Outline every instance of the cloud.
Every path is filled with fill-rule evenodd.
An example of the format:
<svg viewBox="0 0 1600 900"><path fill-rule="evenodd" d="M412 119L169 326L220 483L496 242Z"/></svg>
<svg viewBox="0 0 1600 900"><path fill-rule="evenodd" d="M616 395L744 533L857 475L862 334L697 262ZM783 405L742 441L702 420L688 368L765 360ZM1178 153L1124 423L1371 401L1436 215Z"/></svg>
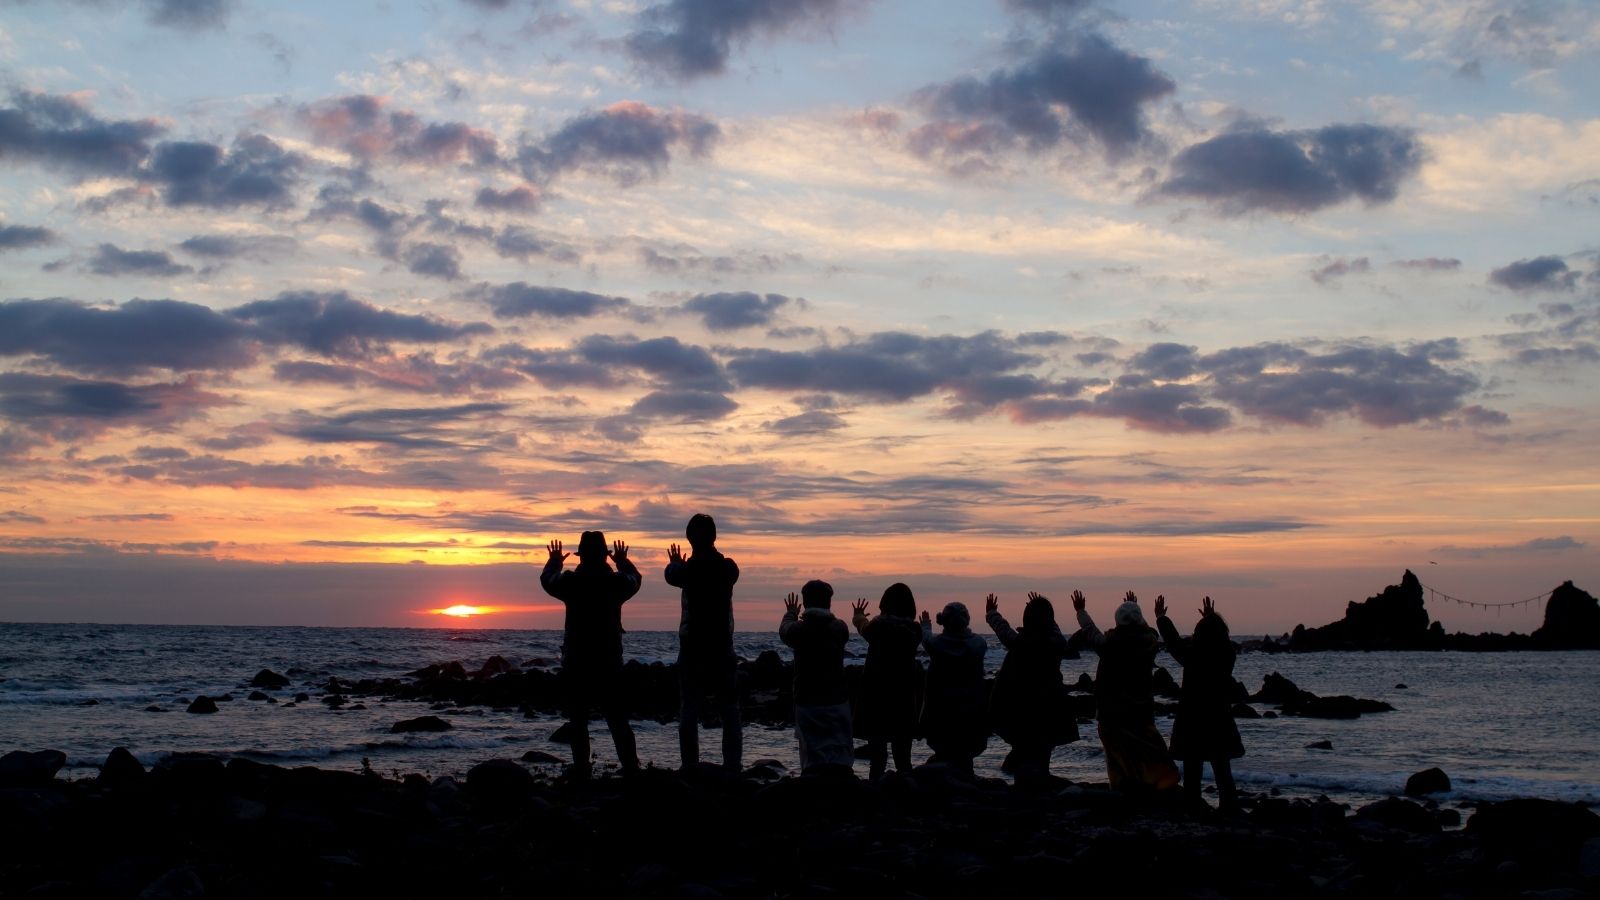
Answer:
<svg viewBox="0 0 1600 900"><path fill-rule="evenodd" d="M1028 423L1085 416L1122 419L1129 427L1163 433L1206 433L1228 427L1233 419L1226 408L1206 405L1204 392L1196 385L1160 383L1143 374L1124 374L1115 379L1107 388L1089 399L1053 397L1039 397L1020 399L1008 405L1015 422Z"/></svg>
<svg viewBox="0 0 1600 900"><path fill-rule="evenodd" d="M645 9L640 15L640 28L626 37L625 49L638 66L663 78L685 80L723 73L734 47L743 44L756 35L774 38L803 29L823 30L833 25L844 11L866 5L862 0L668 0Z"/></svg>
<svg viewBox="0 0 1600 900"><path fill-rule="evenodd" d="M751 292L699 294L684 303L683 310L701 317L703 323L710 331L728 331L768 325L772 322L777 311L790 302L788 297L776 294L759 295Z"/></svg>
<svg viewBox="0 0 1600 900"><path fill-rule="evenodd" d="M517 157L526 178L537 183L546 183L558 175L574 171L585 171L609 177L621 186L629 186L657 177L669 164L676 149L697 158L707 155L720 137L720 129L708 118L678 110L659 110L637 101L621 101L599 110L576 116L538 144L523 144Z"/></svg>
<svg viewBox="0 0 1600 900"><path fill-rule="evenodd" d="M766 430L778 434L791 436L829 433L845 428L848 423L841 415L825 410L810 410L795 415L764 423L762 427Z"/></svg>
<svg viewBox="0 0 1600 900"><path fill-rule="evenodd" d="M39 516L18 510L0 511L0 523L41 524L47 524L47 520Z"/></svg>
<svg viewBox="0 0 1600 900"><path fill-rule="evenodd" d="M536 257L545 258L555 262L574 263L581 259L580 253L570 245L561 241L518 226L508 226L493 236L491 243L496 253L502 257L526 261Z"/></svg>
<svg viewBox="0 0 1600 900"><path fill-rule="evenodd" d="M153 368L174 371L220 371L238 369L254 362L255 344L250 326L201 305L171 300L133 300L113 308L94 307L60 298L40 300L13 300L0 302L0 356L34 356L80 371L113 374L136 374Z"/></svg>
<svg viewBox="0 0 1600 900"><path fill-rule="evenodd" d="M939 156L958 171L984 167L986 158L1018 144L1035 153L1051 150L1062 144L1097 145L1110 161L1120 160L1154 139L1145 122L1144 107L1176 91L1176 84L1148 60L1115 46L1099 34L1069 34L1047 43L1013 69L1000 69L981 78L969 76L924 88L916 94L916 103L934 119L911 133L910 147L921 156Z"/></svg>
<svg viewBox="0 0 1600 900"><path fill-rule="evenodd" d="M1015 343L992 331L968 337L951 336L924 337L902 332L880 332L839 347L824 346L802 351L781 351L761 347L733 350L727 366L741 386L782 390L827 392L882 401L902 402L931 393L969 376L1002 373L1038 362L1042 358L1018 349Z"/></svg>
<svg viewBox="0 0 1600 900"><path fill-rule="evenodd" d="M542 204L542 192L536 187L524 184L504 191L498 190L490 186L485 186L477 192L474 202L476 208L493 211L525 214L537 212Z"/></svg>
<svg viewBox="0 0 1600 900"><path fill-rule="evenodd" d="M85 176L94 175L132 176L151 153L150 140L164 133L166 128L152 119L132 120L104 120L94 116L77 98L18 90L12 94L12 106L0 109L0 160L23 160Z"/></svg>
<svg viewBox="0 0 1600 900"><path fill-rule="evenodd" d="M1406 259L1397 260L1392 264L1398 268L1414 271L1433 272L1458 271L1462 264L1459 259L1451 258L1427 257L1428 258Z"/></svg>
<svg viewBox="0 0 1600 900"><path fill-rule="evenodd" d="M274 377L283 382L294 384L329 384L352 388L366 387L418 393L448 395L505 389L524 383L524 377L512 369L473 362L438 362L431 353L419 353L400 357L378 357L365 360L359 365L331 364L305 360L279 362L273 367Z"/></svg>
<svg viewBox="0 0 1600 900"><path fill-rule="evenodd" d="M277 235L243 235L210 234L192 236L177 245L179 249L193 256L222 263L244 258L266 263L291 254L298 250L298 243L293 237Z"/></svg>
<svg viewBox="0 0 1600 900"><path fill-rule="evenodd" d="M1340 258L1331 260L1308 273L1310 278L1319 285L1328 286L1335 285L1337 281L1351 274L1369 274L1372 268L1369 257L1358 257L1351 259Z"/></svg>
<svg viewBox="0 0 1600 900"><path fill-rule="evenodd" d="M166 428L202 414L208 408L228 403L223 397L201 390L193 376L174 383L129 384L118 382L80 379L68 376L12 372L0 374L0 416L44 439L69 441L82 440L116 427Z"/></svg>
<svg viewBox="0 0 1600 900"><path fill-rule="evenodd" d="M1370 206L1390 202L1398 195L1401 184L1418 173L1423 157L1422 147L1408 130L1369 124L1343 124L1302 131L1271 131L1257 126L1229 132L1183 149L1173 160L1170 176L1155 189L1154 196L1197 199L1224 216L1259 211L1295 214L1313 212L1357 197Z"/></svg>
<svg viewBox="0 0 1600 900"><path fill-rule="evenodd" d="M1035 15L1046 18L1065 17L1073 15L1092 5L1093 0L1002 0L1002 5L1014 12Z"/></svg>
<svg viewBox="0 0 1600 900"><path fill-rule="evenodd" d="M402 256L408 270L414 274L446 280L458 280L462 278L461 266L462 256L459 250L452 246L429 242L421 242L407 247Z"/></svg>
<svg viewBox="0 0 1600 900"><path fill-rule="evenodd" d="M1375 427L1390 427L1443 417L1460 409L1465 397L1480 387L1476 378L1466 372L1447 370L1434 361L1451 355L1451 349L1424 344L1404 352L1393 347L1352 344L1317 353L1279 344L1262 344L1246 348L1235 348L1202 358L1197 365L1215 380L1210 394L1247 414L1271 422L1318 426L1334 414L1349 414Z"/></svg>
<svg viewBox="0 0 1600 900"><path fill-rule="evenodd" d="M1481 546L1464 546L1448 545L1434 548L1429 552L1471 558L1481 558L1492 555L1519 555L1533 553L1556 553L1587 548L1587 544L1567 535L1553 537L1534 538L1518 544Z"/></svg>
<svg viewBox="0 0 1600 900"><path fill-rule="evenodd" d="M327 416L298 411L276 429L281 434L314 443L371 443L409 449L440 449L456 451L463 449L460 436L453 426L459 423L473 423L505 413L511 407L502 403L479 402L440 407L388 408L358 410ZM481 440L485 435L468 433L466 440Z"/></svg>
<svg viewBox="0 0 1600 900"><path fill-rule="evenodd" d="M162 186L165 201L170 207L197 206L225 209L251 205L278 208L291 205L293 189L298 185L305 160L301 155L284 149L277 143L263 134L241 135L229 150L207 142L165 142L157 147L145 177Z"/></svg>
<svg viewBox="0 0 1600 900"><path fill-rule="evenodd" d="M355 222L380 235L388 236L406 232L414 224L411 216L402 211L390 209L368 198L357 199L348 187L341 185L326 185L318 192L318 205L312 209L308 216L309 220L320 221L343 219Z"/></svg>
<svg viewBox="0 0 1600 900"><path fill-rule="evenodd" d="M655 420L670 420L682 422L702 422L724 418L738 408L739 404L721 393L712 391L674 389L650 392L637 400L629 409L628 416Z"/></svg>
<svg viewBox="0 0 1600 900"><path fill-rule="evenodd" d="M617 337L597 334L581 339L572 348L580 358L594 365L629 368L647 374L662 384L681 389L696 389L709 392L725 390L729 385L720 364L706 349L695 345L686 344L671 336L640 340L631 336Z"/></svg>
<svg viewBox="0 0 1600 900"><path fill-rule="evenodd" d="M145 251L124 250L107 242L98 245L86 264L86 269L93 274L110 277L133 276L156 277L173 277L195 272L193 267L175 262L171 255L165 251Z"/></svg>
<svg viewBox="0 0 1600 900"><path fill-rule="evenodd" d="M135 513L133 514L101 514L78 517L83 521L115 522L173 521L174 517L170 514L162 513Z"/></svg>
<svg viewBox="0 0 1600 900"><path fill-rule="evenodd" d="M317 143L337 147L364 162L386 160L425 165L461 164L477 166L494 166L501 162L497 139L490 132L458 122L425 123L411 111L387 109L388 98L370 95L351 95L321 101L301 107L299 114Z"/></svg>
<svg viewBox="0 0 1600 900"><path fill-rule="evenodd" d="M44 246L58 242L60 236L49 228L36 226L10 225L0 225L0 252Z"/></svg>
<svg viewBox="0 0 1600 900"><path fill-rule="evenodd" d="M356 358L370 356L392 341L411 343L450 341L493 332L493 327L485 323L455 323L432 316L404 314L375 306L341 291L324 293L301 291L280 293L274 299L254 301L230 310L228 316L256 325L258 336L267 343L293 345L331 357Z"/></svg>
<svg viewBox="0 0 1600 900"><path fill-rule="evenodd" d="M534 317L549 319L576 319L623 311L633 308L631 302L624 298L556 287L528 285L524 281L501 285L478 285L468 295L487 304L498 319Z"/></svg>
<svg viewBox="0 0 1600 900"><path fill-rule="evenodd" d="M1535 258L1520 260L1491 271L1488 277L1489 282L1516 292L1547 291L1571 291L1576 285L1581 273L1569 268L1565 261L1555 256L1543 256Z"/></svg>
<svg viewBox="0 0 1600 900"><path fill-rule="evenodd" d="M220 29L224 27L235 6L235 0L145 0L150 24L194 31L209 29Z"/></svg>

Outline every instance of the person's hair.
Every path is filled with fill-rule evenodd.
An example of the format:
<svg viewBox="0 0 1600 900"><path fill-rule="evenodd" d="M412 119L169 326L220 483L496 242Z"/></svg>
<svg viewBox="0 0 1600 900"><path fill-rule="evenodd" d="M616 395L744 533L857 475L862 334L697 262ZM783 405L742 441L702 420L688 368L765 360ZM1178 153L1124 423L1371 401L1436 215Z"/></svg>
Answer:
<svg viewBox="0 0 1600 900"><path fill-rule="evenodd" d="M685 531L686 536L692 547L702 547L714 545L717 537L716 526L712 516L703 513L693 515L687 524Z"/></svg>
<svg viewBox="0 0 1600 900"><path fill-rule="evenodd" d="M1037 597L1026 604L1023 614L1023 627L1043 631L1047 631L1057 627L1053 605L1047 598Z"/></svg>
<svg viewBox="0 0 1600 900"><path fill-rule="evenodd" d="M937 622L946 629L958 632L969 631L971 618L969 612L964 604L958 601L954 601L947 604L936 617Z"/></svg>
<svg viewBox="0 0 1600 900"><path fill-rule="evenodd" d="M1230 630L1224 619L1219 614L1213 613L1201 617L1195 627L1193 634L1193 641L1198 646L1209 646L1226 644L1230 642Z"/></svg>
<svg viewBox="0 0 1600 900"><path fill-rule="evenodd" d="M880 613L910 618L915 618L917 614L915 602L912 591L906 584L897 582L889 586L883 593L878 606Z"/></svg>
<svg viewBox="0 0 1600 900"><path fill-rule="evenodd" d="M808 608L829 608L833 594L833 589L831 585L824 581L814 579L805 583L801 590L803 605Z"/></svg>
<svg viewBox="0 0 1600 900"><path fill-rule="evenodd" d="M576 553L581 558L589 557L604 560L608 552L606 539L602 531L595 530L582 532Z"/></svg>

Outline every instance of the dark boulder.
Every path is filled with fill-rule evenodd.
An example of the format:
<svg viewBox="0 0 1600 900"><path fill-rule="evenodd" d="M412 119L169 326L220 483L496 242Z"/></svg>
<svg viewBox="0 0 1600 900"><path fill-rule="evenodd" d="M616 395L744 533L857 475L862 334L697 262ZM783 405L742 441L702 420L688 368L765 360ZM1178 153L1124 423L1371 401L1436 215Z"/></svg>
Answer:
<svg viewBox="0 0 1600 900"><path fill-rule="evenodd" d="M1250 702L1280 705L1313 695L1301 689L1291 680L1277 672L1272 672L1264 677L1261 689L1248 698Z"/></svg>
<svg viewBox="0 0 1600 900"><path fill-rule="evenodd" d="M750 681L752 688L760 690L776 689L789 681L788 668L776 651L763 650L749 668Z"/></svg>
<svg viewBox="0 0 1600 900"><path fill-rule="evenodd" d="M493 655L477 671L473 673L473 677L481 679L519 670L515 665L501 656Z"/></svg>
<svg viewBox="0 0 1600 900"><path fill-rule="evenodd" d="M1231 711L1233 718L1253 719L1257 719L1261 718L1261 714L1251 706L1243 703L1237 703L1232 706Z"/></svg>
<svg viewBox="0 0 1600 900"><path fill-rule="evenodd" d="M567 722L557 728L555 732L551 734L548 740L552 743L561 744L571 744L575 735L577 726L571 722Z"/></svg>
<svg viewBox="0 0 1600 900"><path fill-rule="evenodd" d="M521 758L523 762L541 764L565 764L565 760L547 752L536 750L529 750L524 753Z"/></svg>
<svg viewBox="0 0 1600 900"><path fill-rule="evenodd" d="M537 783L533 775L519 763L506 759L494 759L475 765L468 771L466 785L469 796L476 802L498 802L525 798L532 794Z"/></svg>
<svg viewBox="0 0 1600 900"><path fill-rule="evenodd" d="M1152 680L1154 693L1160 696L1175 698L1179 696L1180 690L1179 686L1170 673L1158 665L1154 670Z"/></svg>
<svg viewBox="0 0 1600 900"><path fill-rule="evenodd" d="M1331 751L1333 748L1332 741L1325 739L1308 743L1305 747L1306 749L1325 750Z"/></svg>
<svg viewBox="0 0 1600 900"><path fill-rule="evenodd" d="M1414 573L1406 569L1400 584L1387 586L1383 592L1362 602L1350 601L1342 619L1320 628L1297 627L1291 638L1291 649L1299 651L1350 649L1435 649L1444 635L1442 628L1430 631L1430 620L1424 605L1424 589Z"/></svg>
<svg viewBox="0 0 1600 900"><path fill-rule="evenodd" d="M101 767L97 780L99 784L110 787L122 787L143 782L148 773L140 762L126 748L118 747L112 750Z"/></svg>
<svg viewBox="0 0 1600 900"><path fill-rule="evenodd" d="M1546 602L1544 619L1541 627L1533 632L1532 638L1540 646L1559 649L1600 649L1600 602L1586 592L1577 588L1570 579L1555 589Z"/></svg>
<svg viewBox="0 0 1600 900"><path fill-rule="evenodd" d="M216 713L219 711L215 701L204 695L200 695L193 700L186 708L186 712L196 714L205 714Z"/></svg>
<svg viewBox="0 0 1600 900"><path fill-rule="evenodd" d="M1341 695L1326 697L1308 695L1298 700L1283 704L1282 709L1283 714L1305 717L1333 719L1357 719L1364 713L1369 713L1393 711L1393 707L1387 703Z"/></svg>
<svg viewBox="0 0 1600 900"><path fill-rule="evenodd" d="M253 691L248 695L247 699L251 701L266 701L271 699L270 695L258 690L257 691Z"/></svg>
<svg viewBox="0 0 1600 900"><path fill-rule="evenodd" d="M1452 790L1451 782L1447 774L1441 769L1437 767L1433 767L1414 774L1408 778L1405 787L1405 795L1412 797L1420 797L1430 794L1448 792Z"/></svg>
<svg viewBox="0 0 1600 900"><path fill-rule="evenodd" d="M1577 866L1581 848L1593 838L1600 835L1600 816L1578 804L1527 798L1482 805L1467 821L1466 831L1477 836L1496 849L1535 865L1552 865L1565 869Z"/></svg>
<svg viewBox="0 0 1600 900"><path fill-rule="evenodd" d="M279 689L289 686L290 678L275 672L268 668L263 668L251 679L249 686L254 688Z"/></svg>
<svg viewBox="0 0 1600 900"><path fill-rule="evenodd" d="M310 695L305 692L300 692L295 694L293 698L294 702L308 702L310 699Z"/></svg>
<svg viewBox="0 0 1600 900"><path fill-rule="evenodd" d="M1375 823L1393 829L1419 834L1438 834L1441 830L1439 822L1432 812L1420 805L1404 799L1391 797L1357 809L1355 816L1358 821Z"/></svg>
<svg viewBox="0 0 1600 900"><path fill-rule="evenodd" d="M55 750L44 750L32 752L16 750L6 753L0 760L0 785L15 787L35 787L49 784L67 760L65 754Z"/></svg>
<svg viewBox="0 0 1600 900"><path fill-rule="evenodd" d="M435 716L429 715L400 721L393 723L390 730L391 734L426 732L441 732L453 729L452 723Z"/></svg>
<svg viewBox="0 0 1600 900"><path fill-rule="evenodd" d="M1094 685L1092 677L1087 673L1080 673L1078 680L1066 689L1071 692L1092 693L1094 689Z"/></svg>

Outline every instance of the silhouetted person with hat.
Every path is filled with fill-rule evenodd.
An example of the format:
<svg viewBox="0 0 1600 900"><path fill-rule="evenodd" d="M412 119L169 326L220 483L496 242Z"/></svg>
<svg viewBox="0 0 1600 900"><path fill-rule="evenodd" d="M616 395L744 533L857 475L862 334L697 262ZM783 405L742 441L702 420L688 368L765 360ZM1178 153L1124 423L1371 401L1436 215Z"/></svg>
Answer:
<svg viewBox="0 0 1600 900"><path fill-rule="evenodd" d="M795 724L802 774L819 774L830 770L848 772L853 769L854 755L849 697L843 670L844 650L849 638L848 627L830 611L833 589L826 581L814 580L805 583L799 596L791 593L785 598L786 611L779 628L780 638L794 651L794 688Z"/></svg>
<svg viewBox="0 0 1600 900"><path fill-rule="evenodd" d="M1154 722L1154 661L1159 648L1156 632L1148 626L1133 591L1128 591L1114 614L1116 626L1103 634L1086 611L1086 600L1081 591L1073 591L1072 600L1086 641L1099 655L1094 686L1097 709L1097 729L1102 742L1111 788L1129 793L1144 793L1175 788L1179 780L1177 769Z"/></svg>
<svg viewBox="0 0 1600 900"><path fill-rule="evenodd" d="M676 665L680 690L679 734L681 763L686 769L699 761L700 714L708 693L713 699L721 719L723 766L734 773L742 769L742 735L737 677L737 662L733 649L732 589L740 574L737 564L716 549L717 529L711 515L695 514L689 521L685 530L692 554L685 559L678 544L671 545L665 579L668 584L681 589L680 650Z"/></svg>
<svg viewBox="0 0 1600 900"><path fill-rule="evenodd" d="M1171 756L1182 761L1184 790L1192 804L1203 804L1201 793L1204 762L1210 762L1218 789L1220 811L1230 812L1238 809L1237 790L1231 769L1231 760L1244 756L1243 743L1232 713L1236 681L1232 676L1237 654L1227 624L1216 611L1211 598L1205 596L1192 637L1183 639L1168 616L1164 597L1158 596L1154 604L1158 629L1168 651L1184 671L1180 699L1171 734Z"/></svg>
<svg viewBox="0 0 1600 900"><path fill-rule="evenodd" d="M634 733L629 722L622 682L622 644L621 607L641 589L641 575L627 556L628 547L619 539L608 554L605 538L601 531L583 531L577 551L579 563L572 571L562 571L566 556L558 539L548 543L549 556L539 579L544 590L566 606L562 652L562 678L566 712L573 731L574 776L587 778L591 769L588 721L592 707L599 706L612 733L623 773L633 773L639 766ZM615 571L607 564L608 555L617 562Z"/></svg>
<svg viewBox="0 0 1600 900"><path fill-rule="evenodd" d="M928 763L946 765L959 777L970 780L974 777L973 760L986 748L988 732L985 720L985 700L984 663L988 644L970 629L970 614L964 604L951 601L935 618L943 630L936 635L928 611L921 612L922 645L930 655L921 724L924 735L933 754Z"/></svg>
<svg viewBox="0 0 1600 900"><path fill-rule="evenodd" d="M856 600L852 622L869 647L863 669L855 727L856 734L867 741L870 777L876 779L885 774L891 746L897 772L910 771L911 747L916 732L923 668L915 656L923 638L917 619L915 601L909 586L896 582L885 590L878 605L879 614L875 617L867 616L867 599Z"/></svg>
<svg viewBox="0 0 1600 900"><path fill-rule="evenodd" d="M1069 653L1067 642L1056 621L1052 603L1043 596L1031 591L1024 610L1022 629L1013 629L999 610L999 600L993 593L986 598L986 621L1007 651L995 680L989 711L994 731L1013 748L1001 767L1022 787L1049 782L1049 763L1054 747L1080 739L1075 718L1068 706L1061 671L1061 663Z"/></svg>

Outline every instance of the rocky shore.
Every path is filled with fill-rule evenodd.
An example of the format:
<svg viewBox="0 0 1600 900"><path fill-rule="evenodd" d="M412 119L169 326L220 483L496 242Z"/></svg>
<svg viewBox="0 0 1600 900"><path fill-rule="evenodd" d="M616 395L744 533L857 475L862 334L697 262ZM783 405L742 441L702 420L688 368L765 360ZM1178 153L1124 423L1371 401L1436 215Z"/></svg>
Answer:
<svg viewBox="0 0 1600 900"><path fill-rule="evenodd" d="M612 896L687 898L876 896L887 898L1084 896L1099 891L1170 897L1590 897L1600 890L1600 816L1582 807L1541 800L1516 800L1461 810L1396 797L1353 810L1334 803L1246 794L1243 814L1234 817L1114 796L1101 785L1065 783L1026 793L999 781L954 782L934 766L871 783L849 778L790 778L775 761L761 761L737 777L708 768L684 773L650 769L636 777L575 781L542 777L515 760L491 760L475 766L463 780L269 766L244 760L173 755L149 771L120 749L109 756L98 778L59 781L60 753L9 754L0 764L0 893L5 896L174 898Z"/></svg>

